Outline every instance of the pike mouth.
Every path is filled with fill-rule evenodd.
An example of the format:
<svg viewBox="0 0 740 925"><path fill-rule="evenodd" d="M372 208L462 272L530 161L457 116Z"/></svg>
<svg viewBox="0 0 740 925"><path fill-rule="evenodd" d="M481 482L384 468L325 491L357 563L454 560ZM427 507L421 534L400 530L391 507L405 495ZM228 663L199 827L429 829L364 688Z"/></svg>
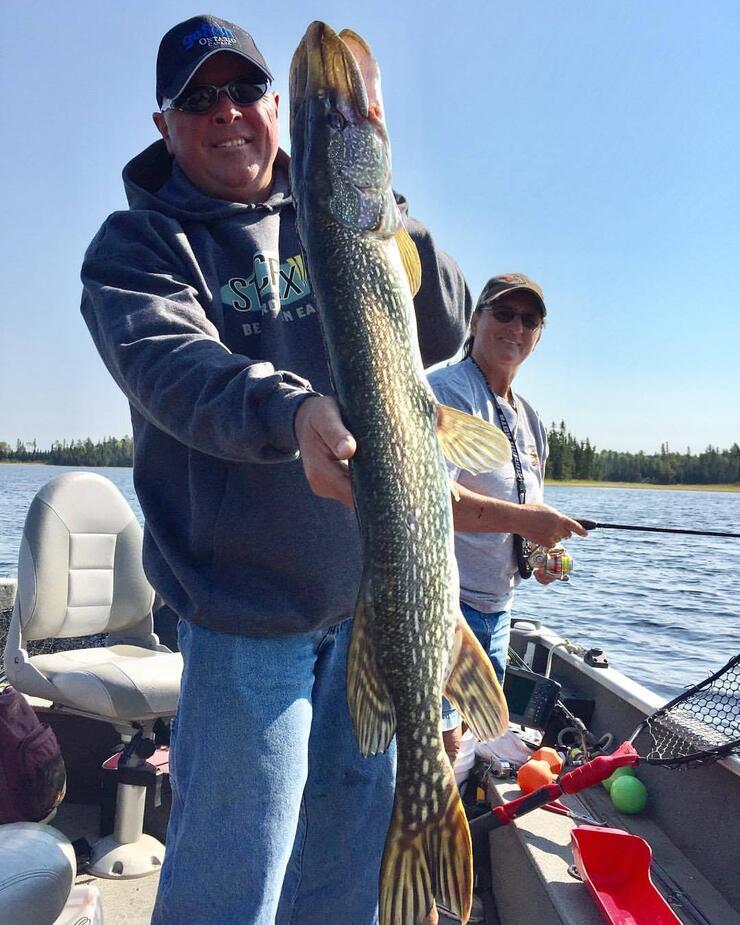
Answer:
<svg viewBox="0 0 740 925"><path fill-rule="evenodd" d="M349 116L353 113L361 119L366 119L371 109L364 77L350 46L358 47L358 54L370 52L363 40L350 30L345 30L338 35L331 27L319 20L310 24L293 58L290 77L291 117L298 106L310 97L321 98L330 95L336 107Z"/></svg>

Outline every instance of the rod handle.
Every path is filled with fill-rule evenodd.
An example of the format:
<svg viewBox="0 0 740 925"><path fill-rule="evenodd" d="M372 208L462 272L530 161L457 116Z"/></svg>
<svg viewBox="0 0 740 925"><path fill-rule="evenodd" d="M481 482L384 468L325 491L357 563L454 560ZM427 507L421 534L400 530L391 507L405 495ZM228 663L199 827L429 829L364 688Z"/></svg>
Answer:
<svg viewBox="0 0 740 925"><path fill-rule="evenodd" d="M598 523L596 521L588 519L576 519L579 524L585 529L590 531L595 529L598 527Z"/></svg>

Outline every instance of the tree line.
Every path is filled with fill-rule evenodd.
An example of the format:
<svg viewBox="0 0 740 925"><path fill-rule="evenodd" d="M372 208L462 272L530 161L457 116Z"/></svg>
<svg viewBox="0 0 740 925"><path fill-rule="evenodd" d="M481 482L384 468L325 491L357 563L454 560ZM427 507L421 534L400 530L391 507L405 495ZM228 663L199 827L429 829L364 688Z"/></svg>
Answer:
<svg viewBox="0 0 740 925"><path fill-rule="evenodd" d="M25 443L17 439L15 450L6 442L0 440L0 461L43 463L51 465L109 467L130 467L133 463L133 440L129 435L121 438L109 437L95 443L91 439L54 442L48 450L38 448L36 440Z"/></svg>
<svg viewBox="0 0 740 925"><path fill-rule="evenodd" d="M662 484L740 484L740 447L736 441L727 451L710 446L698 454L692 454L690 447L683 453L672 451L666 442L662 444L659 453L647 454L643 452L633 453L605 450L598 451L588 440L577 440L568 430L563 420L559 425L551 424L548 434L549 454L547 465L547 477L556 480L583 480Z"/></svg>
<svg viewBox="0 0 740 925"><path fill-rule="evenodd" d="M548 434L549 450L547 477L554 480L582 480L664 484L740 484L740 447L736 441L729 450L723 450L710 446L698 454L692 454L689 447L685 453L671 451L667 443L662 444L659 454L631 453L597 449L589 440L579 440L568 432L565 422L561 421L560 425L551 424ZM90 439L54 442L49 450L39 449L35 440L27 443L17 440L15 450L6 442L0 440L0 461L31 462L70 466L115 466L130 467L133 463L133 442L130 436L119 438L110 437L96 443Z"/></svg>

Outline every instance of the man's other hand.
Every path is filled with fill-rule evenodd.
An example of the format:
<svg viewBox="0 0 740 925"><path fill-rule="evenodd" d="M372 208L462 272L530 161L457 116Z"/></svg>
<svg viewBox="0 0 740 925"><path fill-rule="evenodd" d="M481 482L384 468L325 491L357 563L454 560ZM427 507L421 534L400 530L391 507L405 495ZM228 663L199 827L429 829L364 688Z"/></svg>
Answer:
<svg viewBox="0 0 740 925"><path fill-rule="evenodd" d="M302 402L295 416L294 429L307 479L313 492L319 496L338 500L352 509L353 501L347 461L353 456L356 450L356 442L343 423L337 402L334 398L323 396L311 396Z"/></svg>

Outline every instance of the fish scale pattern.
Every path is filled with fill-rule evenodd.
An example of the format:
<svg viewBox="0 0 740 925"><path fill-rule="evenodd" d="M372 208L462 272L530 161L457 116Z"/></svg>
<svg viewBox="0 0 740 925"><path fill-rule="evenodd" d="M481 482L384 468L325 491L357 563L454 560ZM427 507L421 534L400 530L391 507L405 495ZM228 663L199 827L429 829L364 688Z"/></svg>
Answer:
<svg viewBox="0 0 740 925"><path fill-rule="evenodd" d="M436 435L438 407L424 374L415 329L415 312L409 279L419 282L411 241L403 231L390 184L390 149L382 122L377 67L364 41L354 33L337 34L318 21L310 26L291 64L291 179L299 229L338 402L345 423L358 443L351 465L352 486L363 545L363 574L348 661L348 700L360 749L369 755L387 747L395 730L398 760L394 805L381 867L379 905L380 925L412 925L423 920L437 899L466 922L471 908L473 875L470 833L440 732L441 694L457 642L471 643L458 624L459 608L448 476ZM487 719L490 730L506 709L499 702ZM491 667L482 651L469 662ZM454 676L466 688L479 680ZM407 279L403 258L410 264ZM488 683L496 684L491 668Z"/></svg>
<svg viewBox="0 0 740 925"><path fill-rule="evenodd" d="M444 811L443 750L440 731L441 690L448 671L458 611L457 578L452 539L452 515L447 471L436 437L436 402L427 384L416 344L412 301L394 239L358 236L342 226L329 226L322 236L323 257L313 263L327 268L334 294L321 317L343 417L359 445L352 463L352 476L371 587L374 638L379 662L396 708L398 752L398 795L405 805L407 823L414 829ZM347 253L351 253L359 285L344 288ZM313 281L320 293L328 280Z"/></svg>

